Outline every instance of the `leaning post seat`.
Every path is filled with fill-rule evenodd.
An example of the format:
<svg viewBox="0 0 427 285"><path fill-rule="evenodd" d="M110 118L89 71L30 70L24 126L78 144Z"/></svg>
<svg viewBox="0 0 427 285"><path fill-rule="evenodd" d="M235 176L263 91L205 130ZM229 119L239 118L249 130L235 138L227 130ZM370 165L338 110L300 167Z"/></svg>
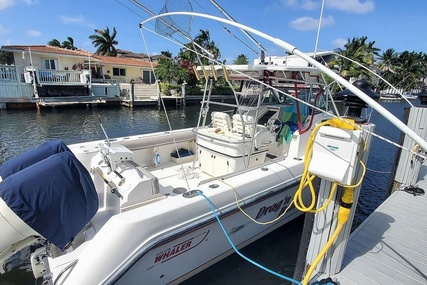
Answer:
<svg viewBox="0 0 427 285"><path fill-rule="evenodd" d="M27 167L48 157L54 154L66 151L70 151L68 147L60 140L53 140L44 143L38 147L26 152L19 155L14 158L9 160L3 164L0 168L0 178L4 180L9 176Z"/></svg>
<svg viewBox="0 0 427 285"><path fill-rule="evenodd" d="M0 213L3 218L7 220L16 229L16 233L9 232L9 236L2 236L7 233L0 233L0 252L6 245L2 243L8 241L9 245L22 239L19 235L18 227L11 223L18 218L23 221L36 232L56 246L62 249L67 245L94 216L98 208L98 197L90 174L71 152L65 151L50 156L19 171L7 177L0 184L0 191L1 205L6 205L17 216L8 217L12 212ZM11 237L13 233L17 237Z"/></svg>
<svg viewBox="0 0 427 285"><path fill-rule="evenodd" d="M254 117L245 114L241 116L239 115L241 114L234 114L232 118L232 125L233 123L232 131L239 134L243 134L244 133L246 137L251 137L253 133L253 127L255 123L255 121ZM243 117L243 122L242 120Z"/></svg>
<svg viewBox="0 0 427 285"><path fill-rule="evenodd" d="M227 132L231 130L232 126L232 123L230 117L227 113L221 112L215 111L217 112L212 112L211 117L211 121L212 127L221 129L223 132Z"/></svg>

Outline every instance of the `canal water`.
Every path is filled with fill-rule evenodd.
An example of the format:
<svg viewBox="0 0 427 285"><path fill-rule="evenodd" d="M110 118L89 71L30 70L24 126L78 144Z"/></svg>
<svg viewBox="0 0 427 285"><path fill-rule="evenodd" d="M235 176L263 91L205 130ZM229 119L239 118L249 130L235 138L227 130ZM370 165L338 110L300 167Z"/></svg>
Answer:
<svg viewBox="0 0 427 285"><path fill-rule="evenodd" d="M167 113L155 107L129 109L124 107L112 107L100 106L93 108L51 108L16 110L0 110L0 166L9 159L48 140L55 139L62 139L66 144L103 139L105 136L100 125L100 120L109 138L169 130L167 116L173 129L196 126L200 107L194 106L187 106L180 109L170 108ZM292 276L297 255L303 220L303 216L243 249L242 253L271 269L285 275ZM390 177L390 172L397 150L394 146L374 137L367 166L368 169L364 180L355 217L354 225L360 224L385 198ZM202 284L287 284L282 280L263 272L247 262L237 255L233 255L190 279L183 284L189 285ZM0 285L24 285L35 284L31 273L27 272L30 264L24 264L12 272L0 276ZM374 111L370 120L376 124L376 133L393 141L397 142L401 132L395 128L384 118ZM409 106L406 102L382 102L381 104L401 120L403 116L404 108Z"/></svg>

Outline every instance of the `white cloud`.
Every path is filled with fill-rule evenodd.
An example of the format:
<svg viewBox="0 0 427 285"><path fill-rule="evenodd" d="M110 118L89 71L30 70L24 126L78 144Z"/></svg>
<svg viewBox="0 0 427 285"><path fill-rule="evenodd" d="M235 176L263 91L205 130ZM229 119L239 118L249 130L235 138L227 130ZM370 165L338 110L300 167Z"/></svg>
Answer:
<svg viewBox="0 0 427 285"><path fill-rule="evenodd" d="M317 29L319 24L319 19L314 18L310 17L301 17L291 21L290 26L294 29L302 31L306 31L313 30ZM321 28L334 25L334 19L332 16L329 16L322 18Z"/></svg>
<svg viewBox="0 0 427 285"><path fill-rule="evenodd" d="M79 15L74 17L63 15L61 15L60 18L61 22L65 24L83 23L84 21L84 19L82 15Z"/></svg>
<svg viewBox="0 0 427 285"><path fill-rule="evenodd" d="M289 7L296 8L301 8L307 10L314 10L319 8L321 4L321 2L317 0L281 0L281 3Z"/></svg>
<svg viewBox="0 0 427 285"><path fill-rule="evenodd" d="M348 41L347 39L339 38L336 39L332 41L332 46L333 44L334 48L343 48L344 46Z"/></svg>
<svg viewBox="0 0 427 285"><path fill-rule="evenodd" d="M34 30L27 30L26 34L31 37L38 37L42 35L42 33L38 31Z"/></svg>
<svg viewBox="0 0 427 285"><path fill-rule="evenodd" d="M325 7L330 9L334 9L357 14L367 13L371 11L375 8L374 0L325 0ZM312 10L320 9L322 4L322 0L280 0L278 3L283 6L283 5L289 7L297 9Z"/></svg>
<svg viewBox="0 0 427 285"><path fill-rule="evenodd" d="M84 17L81 15L73 16L61 15L60 17L60 21L65 24L77 24L81 26L88 27L92 29L96 28L95 27L95 25L86 21Z"/></svg>
<svg viewBox="0 0 427 285"><path fill-rule="evenodd" d="M12 6L15 4L15 0L0 0L0 11Z"/></svg>
<svg viewBox="0 0 427 285"><path fill-rule="evenodd" d="M373 10L374 10L375 6L374 2L371 0L326 0L325 5L327 8L331 8L347 12L355 13L360 14L367 13Z"/></svg>

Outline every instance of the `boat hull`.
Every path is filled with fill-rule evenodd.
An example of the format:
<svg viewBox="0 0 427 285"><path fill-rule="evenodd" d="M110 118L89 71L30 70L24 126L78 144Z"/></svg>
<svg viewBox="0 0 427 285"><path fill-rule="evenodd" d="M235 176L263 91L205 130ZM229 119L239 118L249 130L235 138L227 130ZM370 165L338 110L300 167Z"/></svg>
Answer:
<svg viewBox="0 0 427 285"><path fill-rule="evenodd" d="M290 221L302 213L292 208L274 223L261 225L250 220L242 211L258 222L270 221L279 217L288 207L299 184L299 175L303 167L300 161L290 159L266 165L264 170L254 169L230 177L223 182L216 180L200 186L198 190L208 197L209 201L200 195L188 193L166 198L159 202L113 216L102 228L93 239L80 246L81 250L76 257L78 261L65 279L58 278L57 284L139 284L143 279L146 284L178 284L234 252L209 205L212 202L228 236L234 245L239 248L249 244ZM56 264L55 273L61 270L69 263L62 263L60 257L56 260L51 260L51 264ZM236 195L241 209L236 205ZM245 183L240 183L245 176ZM100 264L94 268L93 264Z"/></svg>

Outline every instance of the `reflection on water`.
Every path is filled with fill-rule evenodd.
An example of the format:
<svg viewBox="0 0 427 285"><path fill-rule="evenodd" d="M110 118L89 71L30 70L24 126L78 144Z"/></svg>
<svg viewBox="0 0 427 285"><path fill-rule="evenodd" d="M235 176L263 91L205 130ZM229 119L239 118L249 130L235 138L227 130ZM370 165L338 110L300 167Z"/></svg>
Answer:
<svg viewBox="0 0 427 285"><path fill-rule="evenodd" d="M99 117L107 133L110 138L169 130L165 113L157 108L142 108L138 109L97 107L99 108L61 108L34 110L0 110L0 165L7 160L50 139L61 139L67 144L93 140L105 139L105 137L99 123ZM383 201L386 194L392 165L397 149L393 146L374 137L367 166L368 170L364 180L355 217L354 225L358 225ZM245 272L251 269L240 263L232 268L234 257L230 257L224 262L220 263L201 277L195 277L187 284L194 284L206 277L210 279L220 275L222 281L229 279L231 283L235 283L242 279L231 277L233 270ZM187 106L184 110L168 110L168 116L173 129L191 127L197 123L199 111L198 106ZM399 138L400 132L381 116L377 113L373 112L371 121L376 124L375 132L396 142ZM27 273L23 270L17 270L10 274L0 276L0 285L21 284L34 284L31 273ZM403 118L404 107L408 105L400 102L382 103L389 110L398 118ZM278 236L273 234L275 243L282 248L291 243L293 248L298 248L299 238L288 239L282 237L287 235ZM270 244L272 236L257 243L246 251L263 252L266 246ZM274 258L269 261L280 265L287 256L285 252ZM255 279L259 280L258 284L265 283L273 284L266 277L259 279L251 275ZM294 226L292 230L299 231L300 229ZM219 284L213 279L212 284ZM220 271L225 274L215 274Z"/></svg>
<svg viewBox="0 0 427 285"><path fill-rule="evenodd" d="M75 109L65 108L49 108L38 110L0 110L0 164L13 157L50 139L61 139L67 144L101 139L105 137L99 122L98 117L110 138L169 130L166 113L155 108L148 108L132 109L116 107L117 108L97 108L79 108ZM193 126L198 117L198 106L189 106L184 110L172 110L167 113L173 129Z"/></svg>

